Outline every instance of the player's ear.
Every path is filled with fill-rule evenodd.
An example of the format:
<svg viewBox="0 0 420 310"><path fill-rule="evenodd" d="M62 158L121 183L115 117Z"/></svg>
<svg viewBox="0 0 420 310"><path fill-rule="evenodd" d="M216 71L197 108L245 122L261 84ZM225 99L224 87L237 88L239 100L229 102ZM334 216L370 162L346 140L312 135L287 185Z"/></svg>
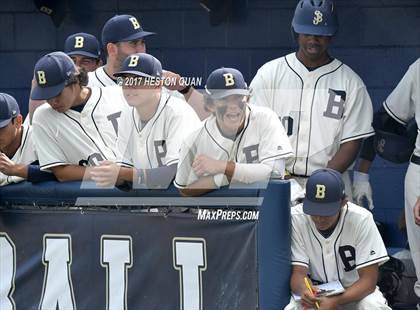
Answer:
<svg viewBox="0 0 420 310"><path fill-rule="evenodd" d="M106 47L107 55L109 56L113 56L117 54L118 50L117 45L113 43L107 43Z"/></svg>
<svg viewBox="0 0 420 310"><path fill-rule="evenodd" d="M19 114L15 117L14 122L14 124L16 128L20 128L21 127L23 122L23 118L21 114Z"/></svg>

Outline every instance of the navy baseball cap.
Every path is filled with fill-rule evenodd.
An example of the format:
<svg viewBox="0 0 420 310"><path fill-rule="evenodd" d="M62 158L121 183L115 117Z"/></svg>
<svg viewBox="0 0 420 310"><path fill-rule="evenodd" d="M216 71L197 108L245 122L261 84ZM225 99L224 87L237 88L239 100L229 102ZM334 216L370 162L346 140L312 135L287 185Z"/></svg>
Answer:
<svg viewBox="0 0 420 310"><path fill-rule="evenodd" d="M144 31L137 19L131 15L116 15L109 19L105 24L102 31L102 43L105 48L108 43L113 43L129 41L143 38L147 36L153 35L156 33L152 32Z"/></svg>
<svg viewBox="0 0 420 310"><path fill-rule="evenodd" d="M71 35L66 38L64 50L67 55L81 55L93 58L100 58L100 46L99 42L95 36L90 34L80 32L82 33L76 33Z"/></svg>
<svg viewBox="0 0 420 310"><path fill-rule="evenodd" d="M54 97L60 94L73 74L77 72L75 65L71 58L63 52L54 52L46 55L39 59L35 66L34 73L36 81L36 84L31 93L31 99L36 100L46 100Z"/></svg>
<svg viewBox="0 0 420 310"><path fill-rule="evenodd" d="M19 106L15 98L5 93L0 93L0 128L3 128L7 126L11 121L11 120L21 113L20 112Z"/></svg>
<svg viewBox="0 0 420 310"><path fill-rule="evenodd" d="M309 215L320 216L332 216L338 213L341 207L341 202L345 191L345 187L342 178L341 173L335 170L327 168L315 170L309 178L306 184L306 195L303 202L303 212Z"/></svg>
<svg viewBox="0 0 420 310"><path fill-rule="evenodd" d="M205 88L207 94L213 99L221 99L228 96L236 94L239 95L250 95L249 89L246 83L242 74L239 70L232 68L220 68L213 71L209 76L206 83Z"/></svg>
<svg viewBox="0 0 420 310"><path fill-rule="evenodd" d="M162 66L159 60L153 56L149 54L143 53L137 53L129 56L125 59L121 67L121 71L114 73L114 76L118 77L119 76L124 76L128 74L150 78L160 78L162 75Z"/></svg>

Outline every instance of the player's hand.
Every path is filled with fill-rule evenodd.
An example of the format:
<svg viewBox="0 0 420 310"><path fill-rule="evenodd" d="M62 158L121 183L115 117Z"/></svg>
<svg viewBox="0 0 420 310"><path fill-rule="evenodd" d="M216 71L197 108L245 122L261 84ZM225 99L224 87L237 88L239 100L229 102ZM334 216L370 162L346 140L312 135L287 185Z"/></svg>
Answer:
<svg viewBox="0 0 420 310"><path fill-rule="evenodd" d="M165 88L176 91L184 89L186 86L183 80L179 74L169 71L164 70L162 75L164 80L165 80L164 85Z"/></svg>
<svg viewBox="0 0 420 310"><path fill-rule="evenodd" d="M194 160L192 166L193 170L196 175L200 177L204 175L214 175L225 172L226 166L227 163L224 161L216 160L205 155L198 155Z"/></svg>
<svg viewBox="0 0 420 310"><path fill-rule="evenodd" d="M372 191L371 186L369 182L369 175L358 171L354 171L353 188L353 196L355 203L359 205L359 206L363 206L364 197L368 203L368 207L370 211L374 208L372 196Z"/></svg>
<svg viewBox="0 0 420 310"><path fill-rule="evenodd" d="M16 171L17 165L12 160L8 158L8 156L3 153L0 153L0 172L6 175L11 176L16 175Z"/></svg>
<svg viewBox="0 0 420 310"><path fill-rule="evenodd" d="M316 304L314 303L318 302L318 304L320 300L321 299L316 297L312 294L306 289L304 289L304 291L301 297L302 298L301 301L302 305L309 309L316 309Z"/></svg>
<svg viewBox="0 0 420 310"><path fill-rule="evenodd" d="M338 309L338 305L335 299L331 297L322 297L319 302L320 306L319 310L334 310Z"/></svg>
<svg viewBox="0 0 420 310"><path fill-rule="evenodd" d="M417 201L414 207L414 219L416 224L420 226L420 197L418 197Z"/></svg>
<svg viewBox="0 0 420 310"><path fill-rule="evenodd" d="M111 161L106 160L99 162L99 166L91 167L90 172L91 179L96 182L97 186L104 187L112 187L116 184L118 176L120 170L120 166L115 163Z"/></svg>

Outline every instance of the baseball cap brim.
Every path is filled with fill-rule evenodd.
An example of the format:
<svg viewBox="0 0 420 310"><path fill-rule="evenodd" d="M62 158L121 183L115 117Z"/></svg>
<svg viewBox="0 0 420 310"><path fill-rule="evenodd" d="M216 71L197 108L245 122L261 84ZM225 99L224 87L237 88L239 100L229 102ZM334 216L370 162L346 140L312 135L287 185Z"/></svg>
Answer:
<svg viewBox="0 0 420 310"><path fill-rule="evenodd" d="M119 40L118 42L124 42L138 39L142 39L143 38L151 35L155 35L157 33L145 31L139 31L125 38Z"/></svg>
<svg viewBox="0 0 420 310"><path fill-rule="evenodd" d="M80 55L88 57L97 59L101 57L100 56L96 54L91 53L86 51L72 51L70 52L66 52L66 54L70 56L73 55Z"/></svg>
<svg viewBox="0 0 420 310"><path fill-rule="evenodd" d="M65 82L60 83L60 84L48 87L39 87L38 85L34 87L32 91L30 96L32 100L47 100L56 96L60 94L64 88L65 86Z"/></svg>
<svg viewBox="0 0 420 310"><path fill-rule="evenodd" d="M213 99L221 99L227 97L231 95L242 95L246 96L250 94L249 90L247 89L232 89L228 90L212 90L209 95Z"/></svg>
<svg viewBox="0 0 420 310"><path fill-rule="evenodd" d="M160 76L153 76L137 71L127 70L125 71L121 71L114 73L115 78L116 77L119 77L127 75L134 75L149 78L160 78Z"/></svg>
<svg viewBox="0 0 420 310"><path fill-rule="evenodd" d="M331 216L335 215L339 212L341 204L341 201L326 203L324 203L314 202L306 198L304 198L303 203L303 212L306 214L316 216Z"/></svg>
<svg viewBox="0 0 420 310"><path fill-rule="evenodd" d="M308 26L304 25L294 24L293 29L296 33L301 34L305 34L323 36L334 36L336 32L337 28L335 27L322 27Z"/></svg>
<svg viewBox="0 0 420 310"><path fill-rule="evenodd" d="M11 122L12 118L4 120L0 120L0 129L5 127Z"/></svg>

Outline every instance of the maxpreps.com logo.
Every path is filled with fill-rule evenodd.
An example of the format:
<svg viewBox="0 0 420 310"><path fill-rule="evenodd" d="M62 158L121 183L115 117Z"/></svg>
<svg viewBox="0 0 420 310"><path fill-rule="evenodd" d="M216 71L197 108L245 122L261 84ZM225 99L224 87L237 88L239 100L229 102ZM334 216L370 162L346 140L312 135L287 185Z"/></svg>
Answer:
<svg viewBox="0 0 420 310"><path fill-rule="evenodd" d="M200 220L254 220L258 220L259 216L259 211L253 210L234 210L214 209L198 209L197 219Z"/></svg>

